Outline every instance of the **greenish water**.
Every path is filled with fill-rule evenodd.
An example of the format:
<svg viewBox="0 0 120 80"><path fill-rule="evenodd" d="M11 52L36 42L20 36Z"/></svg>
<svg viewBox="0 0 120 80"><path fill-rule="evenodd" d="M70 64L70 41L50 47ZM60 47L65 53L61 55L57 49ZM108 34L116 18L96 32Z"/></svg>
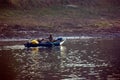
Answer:
<svg viewBox="0 0 120 80"><path fill-rule="evenodd" d="M27 49L22 45L16 45L17 41L15 44L13 43L10 45L6 45L0 46L0 80L119 80L120 78L120 59L119 61L120 55L120 39L112 38L86 38L82 38L78 39L67 39L63 45L59 47L47 48L41 48L43 47L37 48L33 48ZM7 43L11 43L10 41L6 42Z"/></svg>

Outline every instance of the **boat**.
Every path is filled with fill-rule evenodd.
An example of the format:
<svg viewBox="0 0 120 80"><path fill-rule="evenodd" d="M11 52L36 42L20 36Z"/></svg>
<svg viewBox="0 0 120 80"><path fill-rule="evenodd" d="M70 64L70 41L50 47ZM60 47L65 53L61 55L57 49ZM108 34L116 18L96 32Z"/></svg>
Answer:
<svg viewBox="0 0 120 80"><path fill-rule="evenodd" d="M31 47L48 47L59 46L63 44L65 40L62 39L64 38L58 38L53 42L41 42L37 44L33 44L29 42L25 43L24 46L28 48Z"/></svg>

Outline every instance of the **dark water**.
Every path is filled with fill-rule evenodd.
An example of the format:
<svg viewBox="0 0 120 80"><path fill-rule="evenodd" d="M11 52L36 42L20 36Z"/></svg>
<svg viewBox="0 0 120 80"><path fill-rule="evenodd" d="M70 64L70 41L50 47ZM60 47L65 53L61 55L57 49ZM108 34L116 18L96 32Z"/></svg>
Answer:
<svg viewBox="0 0 120 80"><path fill-rule="evenodd" d="M21 45L17 45L11 44L11 46L5 45L7 46L1 46L0 49L0 80L120 80L120 39L109 38L103 39L99 39L93 38L91 39L76 39L66 40L66 41L63 46L50 48L33 48L27 49L25 48Z"/></svg>

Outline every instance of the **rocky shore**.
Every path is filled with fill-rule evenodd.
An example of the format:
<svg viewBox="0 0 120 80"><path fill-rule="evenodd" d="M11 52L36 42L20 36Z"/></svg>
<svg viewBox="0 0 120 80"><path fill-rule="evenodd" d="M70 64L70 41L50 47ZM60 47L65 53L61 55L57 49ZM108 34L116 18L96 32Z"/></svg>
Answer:
<svg viewBox="0 0 120 80"><path fill-rule="evenodd" d="M28 38L26 39L33 38L37 38L47 36L50 34L48 33L53 33L54 36L84 36L82 35L89 36L106 36L110 35L108 36L120 37L120 28L119 24L117 25L111 25L110 28L107 24L108 27L104 27L106 26L102 24L101 26L101 24L91 25L84 25L86 26L79 25L75 25L75 23L63 23L59 25L55 26L55 24L53 27L37 26L31 26L27 27L29 26L14 25L10 25L1 23L0 26L0 39L4 39L19 38L25 39Z"/></svg>

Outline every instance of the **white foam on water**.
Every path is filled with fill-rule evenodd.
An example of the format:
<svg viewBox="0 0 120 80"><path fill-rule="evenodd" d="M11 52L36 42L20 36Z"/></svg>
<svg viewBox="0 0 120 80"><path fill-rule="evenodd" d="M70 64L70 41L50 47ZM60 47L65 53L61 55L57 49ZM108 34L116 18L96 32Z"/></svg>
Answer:
<svg viewBox="0 0 120 80"><path fill-rule="evenodd" d="M73 64L66 64L67 67L74 67L72 66L77 67L100 67L103 66L101 67L105 66L105 67L109 65L105 63L101 65L89 64L77 64L71 63Z"/></svg>
<svg viewBox="0 0 120 80"><path fill-rule="evenodd" d="M88 39L95 38L97 37L85 36L58 36L64 39ZM27 41L31 39L18 39L13 38L11 39L0 39L0 41ZM58 38L57 36L56 38ZM32 39L34 38L30 38ZM41 38L42 38L42 37L41 36Z"/></svg>
<svg viewBox="0 0 120 80"><path fill-rule="evenodd" d="M72 78L60 79L63 80L86 80L86 78L82 77L81 78L79 77L80 78L76 77L78 78L70 77Z"/></svg>
<svg viewBox="0 0 120 80"><path fill-rule="evenodd" d="M0 39L0 41L26 41L30 39L28 39Z"/></svg>
<svg viewBox="0 0 120 80"><path fill-rule="evenodd" d="M84 36L72 36L66 37L62 36L64 37L60 36L64 39L87 39L96 38L96 37Z"/></svg>
<svg viewBox="0 0 120 80"><path fill-rule="evenodd" d="M3 46L3 49L24 49L25 48L24 45L15 45L11 46Z"/></svg>

